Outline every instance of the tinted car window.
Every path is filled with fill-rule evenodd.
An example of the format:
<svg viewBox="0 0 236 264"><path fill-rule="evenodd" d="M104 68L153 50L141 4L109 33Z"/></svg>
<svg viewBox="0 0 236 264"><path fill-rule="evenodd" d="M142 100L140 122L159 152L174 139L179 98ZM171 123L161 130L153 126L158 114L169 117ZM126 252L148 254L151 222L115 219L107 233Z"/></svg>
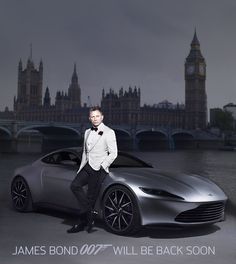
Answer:
<svg viewBox="0 0 236 264"><path fill-rule="evenodd" d="M60 159L60 153L56 153L49 155L42 159L43 162L51 164L58 164Z"/></svg>
<svg viewBox="0 0 236 264"><path fill-rule="evenodd" d="M49 155L42 159L43 162L51 164L56 164L73 165L79 165L80 163L80 158L78 156L71 152L65 151L61 151L63 152L52 153L54 154Z"/></svg>
<svg viewBox="0 0 236 264"><path fill-rule="evenodd" d="M111 168L124 167L152 167L152 166L141 160L128 154L119 154L115 161L112 163Z"/></svg>

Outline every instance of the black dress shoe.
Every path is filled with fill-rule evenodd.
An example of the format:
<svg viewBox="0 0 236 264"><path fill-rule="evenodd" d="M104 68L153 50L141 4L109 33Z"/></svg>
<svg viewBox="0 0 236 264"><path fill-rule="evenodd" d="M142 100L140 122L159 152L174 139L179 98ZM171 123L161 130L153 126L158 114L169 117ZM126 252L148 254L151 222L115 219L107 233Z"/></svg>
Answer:
<svg viewBox="0 0 236 264"><path fill-rule="evenodd" d="M88 232L88 233L92 233L93 232L94 222L95 221L91 221L85 226L84 230Z"/></svg>
<svg viewBox="0 0 236 264"><path fill-rule="evenodd" d="M71 228L67 230L67 233L76 233L84 230L85 226L84 223L79 223L81 224L76 224L71 227Z"/></svg>

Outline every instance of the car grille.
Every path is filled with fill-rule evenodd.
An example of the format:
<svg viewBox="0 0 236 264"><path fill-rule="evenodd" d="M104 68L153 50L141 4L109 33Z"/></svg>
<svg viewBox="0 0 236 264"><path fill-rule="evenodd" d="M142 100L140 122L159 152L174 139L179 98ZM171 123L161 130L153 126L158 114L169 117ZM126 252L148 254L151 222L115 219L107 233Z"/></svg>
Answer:
<svg viewBox="0 0 236 264"><path fill-rule="evenodd" d="M186 223L195 222L204 222L221 220L223 218L224 214L224 208L225 206L223 202L219 202L217 203L210 203L201 205L194 209L188 210L183 212L178 215L175 219L178 222L182 222Z"/></svg>

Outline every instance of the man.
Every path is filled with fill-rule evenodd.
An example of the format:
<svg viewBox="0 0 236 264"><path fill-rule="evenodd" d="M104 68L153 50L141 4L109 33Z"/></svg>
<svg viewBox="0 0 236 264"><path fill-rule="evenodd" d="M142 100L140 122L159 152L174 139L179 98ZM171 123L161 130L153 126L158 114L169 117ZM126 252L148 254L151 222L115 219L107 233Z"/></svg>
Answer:
<svg viewBox="0 0 236 264"><path fill-rule="evenodd" d="M109 171L109 167L117 156L117 146L116 137L114 131L103 123L103 113L99 107L91 107L89 114L89 119L92 124L91 128L86 130L84 136L84 141L82 158L79 170L78 169L77 175L71 184L71 189L78 201L80 206L80 221L66 232L73 233L86 229L90 234L93 226L95 213L94 208L97 196L98 196L101 184L103 180ZM87 196L84 191L83 186L88 184Z"/></svg>

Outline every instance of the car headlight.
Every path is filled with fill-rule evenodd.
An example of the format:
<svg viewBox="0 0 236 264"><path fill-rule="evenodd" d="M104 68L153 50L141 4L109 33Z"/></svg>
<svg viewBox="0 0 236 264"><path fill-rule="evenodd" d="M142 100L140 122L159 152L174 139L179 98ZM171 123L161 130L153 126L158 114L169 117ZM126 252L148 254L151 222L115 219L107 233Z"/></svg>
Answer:
<svg viewBox="0 0 236 264"><path fill-rule="evenodd" d="M163 197L167 198L171 198L184 200L184 198L180 196L173 194L163 190L157 189L148 188L144 187L138 187L145 193L151 195Z"/></svg>

